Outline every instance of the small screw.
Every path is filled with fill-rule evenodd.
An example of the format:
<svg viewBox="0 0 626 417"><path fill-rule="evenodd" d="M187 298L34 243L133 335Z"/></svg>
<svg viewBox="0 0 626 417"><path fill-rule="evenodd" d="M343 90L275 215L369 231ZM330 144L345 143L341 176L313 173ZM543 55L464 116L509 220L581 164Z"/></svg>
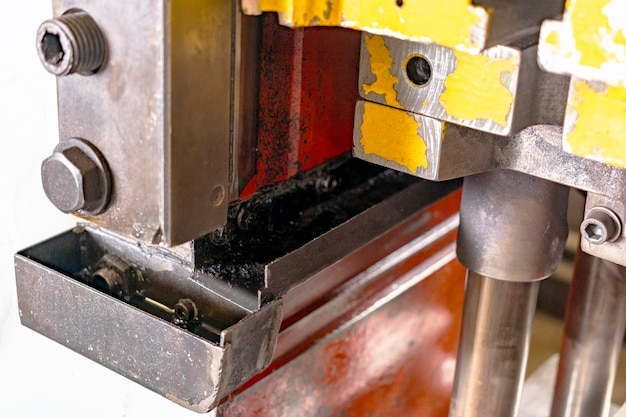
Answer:
<svg viewBox="0 0 626 417"><path fill-rule="evenodd" d="M73 9L59 17L45 21L40 26L37 32L37 49L39 57L45 69L54 75L61 76L77 73L83 75L90 75L95 73L104 65L105 55L105 41L104 36L93 18L82 10Z"/></svg>
<svg viewBox="0 0 626 417"><path fill-rule="evenodd" d="M606 242L613 242L619 239L621 235L621 223L619 217L611 210L605 207L594 207L586 213L585 217L580 227L582 237L588 242L595 245L600 245Z"/></svg>
<svg viewBox="0 0 626 417"><path fill-rule="evenodd" d="M41 168L41 174L44 191L49 200L60 210L67 213L79 211L89 214L99 214L106 208L110 195L110 174L103 158L93 146L87 142L79 139L69 139L58 144L52 155L43 161Z"/></svg>

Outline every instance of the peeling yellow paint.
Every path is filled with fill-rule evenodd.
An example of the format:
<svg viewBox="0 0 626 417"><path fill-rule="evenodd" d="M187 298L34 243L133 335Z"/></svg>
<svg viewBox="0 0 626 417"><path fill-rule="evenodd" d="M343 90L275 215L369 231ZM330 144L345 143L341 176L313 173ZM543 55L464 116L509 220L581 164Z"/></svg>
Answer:
<svg viewBox="0 0 626 417"><path fill-rule="evenodd" d="M375 93L384 97L387 105L402 108L397 99L397 91L393 88L399 81L397 77L391 73L392 60L391 53L386 45L382 36L372 35L364 35L366 47L370 55L371 72L377 79L371 84L363 84L362 87L365 94Z"/></svg>
<svg viewBox="0 0 626 417"><path fill-rule="evenodd" d="M623 28L613 28L606 13L606 7L616 0L576 0L567 2L568 14L571 20L572 30L576 48L580 54L580 64L598 69L606 62L624 62L624 48L626 48L626 39ZM622 52L616 52L621 48Z"/></svg>
<svg viewBox="0 0 626 417"><path fill-rule="evenodd" d="M470 0L404 0L402 6L398 6L394 0L242 0L244 12L279 12L281 24L294 27L305 26L341 26L426 43L435 43L445 46L474 53L478 53L484 46L489 17L489 13L486 9L472 5Z"/></svg>
<svg viewBox="0 0 626 417"><path fill-rule="evenodd" d="M445 90L438 100L448 115L457 119L470 121L480 119L492 120L497 124L506 127L507 119L514 101L513 95L501 81L503 73L515 71L519 64L517 58L497 59L490 58L484 55L471 55L466 53L454 51L457 61L457 66L453 73L448 76L444 84Z"/></svg>
<svg viewBox="0 0 626 417"><path fill-rule="evenodd" d="M361 145L365 154L378 156L406 167L410 172L415 173L419 167L428 168L427 154L427 146L423 138L419 136L420 123L415 119L415 115L408 112L364 101L363 121L361 127Z"/></svg>
<svg viewBox="0 0 626 417"><path fill-rule="evenodd" d="M605 91L598 92L583 81L574 82L574 95L570 103L573 108L569 109L576 111L578 116L572 131L566 136L565 140L570 147L573 154L583 157L595 159L623 169L626 165L626 88L607 86Z"/></svg>

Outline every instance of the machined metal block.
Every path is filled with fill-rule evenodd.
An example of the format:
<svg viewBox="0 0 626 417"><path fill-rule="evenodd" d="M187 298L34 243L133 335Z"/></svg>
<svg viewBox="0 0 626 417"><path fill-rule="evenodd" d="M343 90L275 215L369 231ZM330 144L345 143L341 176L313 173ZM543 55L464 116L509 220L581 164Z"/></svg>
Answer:
<svg viewBox="0 0 626 417"><path fill-rule="evenodd" d="M362 41L359 87L361 97L367 100L502 136L511 135L525 127L537 123L533 108L541 79L541 75L536 63L536 40L531 36L507 46L499 45L474 55L437 45L411 42L375 35L363 34Z"/></svg>
<svg viewBox="0 0 626 417"><path fill-rule="evenodd" d="M554 125L540 125L528 127L512 137L502 137L383 105L363 100L357 102L354 133L354 156L367 161L426 179L440 181L498 169L508 169L528 174L579 189L616 199L621 198L626 187L626 174L624 170L598 161L577 156L563 150L561 146L562 127ZM546 109L544 116L551 112L555 114L559 113L559 106L555 106L552 110Z"/></svg>
<svg viewBox="0 0 626 417"><path fill-rule="evenodd" d="M232 150L244 116L236 105L243 96L240 88L242 43L248 42L242 33L238 2L219 0L165 0L154 3L129 2L122 5L92 0L54 0L54 24L43 24L37 39L43 63L63 65L65 61L57 59L71 53L89 55L90 42L75 45L64 37L64 19L80 10L88 15L103 37L105 50L103 63L91 74L74 74L57 77L60 141L76 138L87 141L103 155L112 177L110 201L101 213L77 212L80 216L122 234L156 244L176 245L203 235L224 224L230 193L231 168L236 165ZM72 28L77 39L91 34L83 31L81 25ZM59 184L56 177L50 179L50 183Z"/></svg>

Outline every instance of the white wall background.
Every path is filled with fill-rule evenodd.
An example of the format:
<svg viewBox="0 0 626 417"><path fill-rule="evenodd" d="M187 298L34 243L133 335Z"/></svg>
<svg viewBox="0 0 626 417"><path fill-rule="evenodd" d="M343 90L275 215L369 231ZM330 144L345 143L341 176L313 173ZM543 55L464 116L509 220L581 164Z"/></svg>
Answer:
<svg viewBox="0 0 626 417"><path fill-rule="evenodd" d="M51 0L36 0L18 1L0 0L0 416L21 417L45 416L82 417L114 416L125 417L152 416L193 416L198 415L188 411L20 325L18 316L12 254L23 248L67 229L73 225L73 219L60 213L47 201L40 184L39 169L41 161L48 156L58 140L55 83L54 77L43 70L35 52L35 35L38 25L51 16Z"/></svg>

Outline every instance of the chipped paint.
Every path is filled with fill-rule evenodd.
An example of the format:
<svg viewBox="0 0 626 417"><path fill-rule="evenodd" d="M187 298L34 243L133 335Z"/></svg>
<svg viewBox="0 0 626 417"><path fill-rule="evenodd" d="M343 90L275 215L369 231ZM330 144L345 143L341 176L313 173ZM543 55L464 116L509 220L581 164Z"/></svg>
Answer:
<svg viewBox="0 0 626 417"><path fill-rule="evenodd" d="M397 91L393 88L399 81L397 77L391 73L391 69L393 61L390 50L386 47L383 36L371 35L365 35L363 38L370 57L371 73L376 77L375 81L370 84L363 84L362 89L366 95L372 93L383 96L385 100L385 104L400 108L402 107L397 99Z"/></svg>
<svg viewBox="0 0 626 417"><path fill-rule="evenodd" d="M420 166L425 169L429 166L426 154L427 146L424 140L419 134L420 124L412 113L364 101L363 118L360 143L365 154L375 155L396 163L405 167L414 174Z"/></svg>
<svg viewBox="0 0 626 417"><path fill-rule="evenodd" d="M576 48L580 54L579 64L599 69L606 62L624 61L624 51L626 47L626 37L624 37L624 28L617 25L613 26L605 9L611 4L626 3L622 0L618 1L610 0L578 0L568 2L568 9L571 14L571 22ZM622 21L624 16L622 13Z"/></svg>
<svg viewBox="0 0 626 417"><path fill-rule="evenodd" d="M555 73L572 75L578 78L589 80L600 80L616 86L626 86L626 18L626 0L568 0L562 21L545 21L542 25L539 52L539 63L547 70Z"/></svg>
<svg viewBox="0 0 626 417"><path fill-rule="evenodd" d="M448 76L444 84L445 88L439 99L441 105L448 115L457 119L470 121L481 119L491 120L495 123L504 127L507 126L514 99L512 92L505 86L502 80L504 74L515 70L519 65L518 59L513 57L504 59L491 58L485 55L473 55L456 51L457 65L453 73Z"/></svg>
<svg viewBox="0 0 626 417"><path fill-rule="evenodd" d="M573 83L573 92L569 111L577 112L577 119L571 132L567 134L564 140L564 147L572 153L579 156L596 160L621 168L626 167L626 88L616 87L605 85L603 91L596 90L583 81Z"/></svg>
<svg viewBox="0 0 626 417"><path fill-rule="evenodd" d="M311 26L342 26L378 34L425 43L437 43L448 47L477 54L484 46L489 18L489 13L485 8L473 6L470 0L405 0L401 7L391 0L242 0L243 11L248 14L259 14L263 12L278 12L281 24L292 27Z"/></svg>

